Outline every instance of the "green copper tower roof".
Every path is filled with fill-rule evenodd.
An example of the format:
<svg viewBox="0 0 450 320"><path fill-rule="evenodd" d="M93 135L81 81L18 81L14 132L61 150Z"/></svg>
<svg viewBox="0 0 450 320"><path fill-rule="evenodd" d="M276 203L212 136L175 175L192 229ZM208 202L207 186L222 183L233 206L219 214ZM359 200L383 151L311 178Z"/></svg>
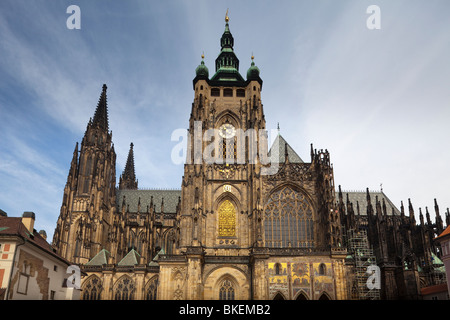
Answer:
<svg viewBox="0 0 450 320"><path fill-rule="evenodd" d="M202 53L202 59L201 63L196 69L196 78L201 78L208 79L209 75L209 71L204 62L204 56Z"/></svg>
<svg viewBox="0 0 450 320"><path fill-rule="evenodd" d="M252 59L251 65L247 72L247 81L255 80L261 83L262 85L262 81L260 77L260 71L258 67L255 64L253 60L254 60L254 56L252 55L251 59Z"/></svg>
<svg viewBox="0 0 450 320"><path fill-rule="evenodd" d="M202 54L202 60L200 65L195 69L196 75L193 80L194 88L197 80L206 80L210 86L223 86L246 87L250 81L255 80L259 82L262 86L262 81L259 75L260 71L253 61L252 62L250 67L247 72L247 81L243 78L239 71L239 60L234 51L234 39L230 31L229 23L228 10L225 19L225 29L220 39L221 50L215 61L215 73L209 80L209 72L204 62L204 57Z"/></svg>
<svg viewBox="0 0 450 320"><path fill-rule="evenodd" d="M235 54L233 49L234 45L234 39L230 31L229 26L229 18L226 14L225 23L225 29L220 40L221 47L221 51L216 59L215 64L216 73L212 76L211 81L238 83L243 83L245 81L239 72L239 60Z"/></svg>

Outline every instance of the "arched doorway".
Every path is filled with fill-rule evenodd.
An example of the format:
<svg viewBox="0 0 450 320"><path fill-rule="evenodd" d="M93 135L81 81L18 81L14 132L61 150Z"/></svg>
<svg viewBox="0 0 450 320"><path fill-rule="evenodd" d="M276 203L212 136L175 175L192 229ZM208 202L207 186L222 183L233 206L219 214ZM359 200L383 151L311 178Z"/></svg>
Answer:
<svg viewBox="0 0 450 320"><path fill-rule="evenodd" d="M274 296L273 300L285 300L285 299L281 293L279 292Z"/></svg>
<svg viewBox="0 0 450 320"><path fill-rule="evenodd" d="M299 301L309 300L305 293L303 292L302 292L297 296L296 300Z"/></svg>
<svg viewBox="0 0 450 320"><path fill-rule="evenodd" d="M331 300L327 293L325 292L323 292L319 298L318 300Z"/></svg>

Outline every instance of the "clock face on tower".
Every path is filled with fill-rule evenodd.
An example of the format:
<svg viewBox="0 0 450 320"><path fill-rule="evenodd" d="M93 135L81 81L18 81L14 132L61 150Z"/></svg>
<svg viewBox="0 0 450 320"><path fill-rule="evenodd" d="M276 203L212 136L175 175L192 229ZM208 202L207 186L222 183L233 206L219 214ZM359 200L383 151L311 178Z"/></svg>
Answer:
<svg viewBox="0 0 450 320"><path fill-rule="evenodd" d="M223 124L219 129L219 133L222 138L228 139L234 137L236 133L236 130L232 124L226 123L227 124Z"/></svg>

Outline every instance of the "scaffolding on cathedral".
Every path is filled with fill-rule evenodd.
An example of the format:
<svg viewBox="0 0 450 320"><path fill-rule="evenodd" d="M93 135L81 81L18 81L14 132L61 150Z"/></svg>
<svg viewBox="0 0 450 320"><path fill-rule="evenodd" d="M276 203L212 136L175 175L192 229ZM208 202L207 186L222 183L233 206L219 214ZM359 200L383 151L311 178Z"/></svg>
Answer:
<svg viewBox="0 0 450 320"><path fill-rule="evenodd" d="M372 281L368 279L373 275L376 277L380 274L374 274L370 271L376 264L376 259L372 249L370 247L368 240L366 231L362 230L357 231L352 229L347 232L347 248L349 255L354 267L354 276L350 295L353 299L362 300L380 300L380 289L375 286L368 285ZM380 279L374 279L379 282L380 284Z"/></svg>

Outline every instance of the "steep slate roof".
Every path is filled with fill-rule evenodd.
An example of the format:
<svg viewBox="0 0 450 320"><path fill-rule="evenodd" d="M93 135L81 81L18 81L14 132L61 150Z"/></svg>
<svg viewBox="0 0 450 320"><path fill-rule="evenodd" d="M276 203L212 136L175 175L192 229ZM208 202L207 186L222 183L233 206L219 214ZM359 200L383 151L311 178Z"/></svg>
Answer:
<svg viewBox="0 0 450 320"><path fill-rule="evenodd" d="M157 254L152 260L149 264L149 266L157 266L159 265L158 261L159 259L159 255L164 255L165 253L164 249L161 249Z"/></svg>
<svg viewBox="0 0 450 320"><path fill-rule="evenodd" d="M140 255L133 249L131 249L129 253L118 263L118 266L133 266L137 264L139 264L140 259Z"/></svg>
<svg viewBox="0 0 450 320"><path fill-rule="evenodd" d="M122 206L123 198L125 195L125 201L126 205L129 205L129 212L137 212L139 199L140 197L141 212L146 212L147 208L151 202L151 197L153 197L153 203L156 209L156 212L161 213L161 207L162 199L164 199L164 213L176 213L176 207L179 201L179 197L181 196L181 190L158 190L152 189L146 190L140 189L142 190L116 190L116 202L118 210L120 211Z"/></svg>
<svg viewBox="0 0 450 320"><path fill-rule="evenodd" d="M353 203L353 210L357 216L357 202L359 203L360 215L367 215L367 206L368 204L366 191L342 191L344 204L346 204L346 197L348 193L349 201ZM376 196L378 196L378 199L381 203L383 198L385 200L386 208L387 215L392 215L392 208L394 208L394 215L400 216L401 213L388 197L381 191L369 191L370 196L372 205L375 213L376 207ZM336 191L336 201L339 201L339 195Z"/></svg>
<svg viewBox="0 0 450 320"><path fill-rule="evenodd" d="M288 158L289 162L292 163L304 163L304 162L298 155L294 150L286 141L280 134L278 134L272 145L272 146L269 151L268 155L270 158L272 151L272 149L277 147L278 145L278 163L284 163L285 161L285 151L287 146ZM274 153L275 151L277 149L274 149Z"/></svg>
<svg viewBox="0 0 450 320"><path fill-rule="evenodd" d="M108 259L110 255L110 254L107 250L103 249L102 250L88 262L84 265L97 266L101 266L105 264L108 264Z"/></svg>

